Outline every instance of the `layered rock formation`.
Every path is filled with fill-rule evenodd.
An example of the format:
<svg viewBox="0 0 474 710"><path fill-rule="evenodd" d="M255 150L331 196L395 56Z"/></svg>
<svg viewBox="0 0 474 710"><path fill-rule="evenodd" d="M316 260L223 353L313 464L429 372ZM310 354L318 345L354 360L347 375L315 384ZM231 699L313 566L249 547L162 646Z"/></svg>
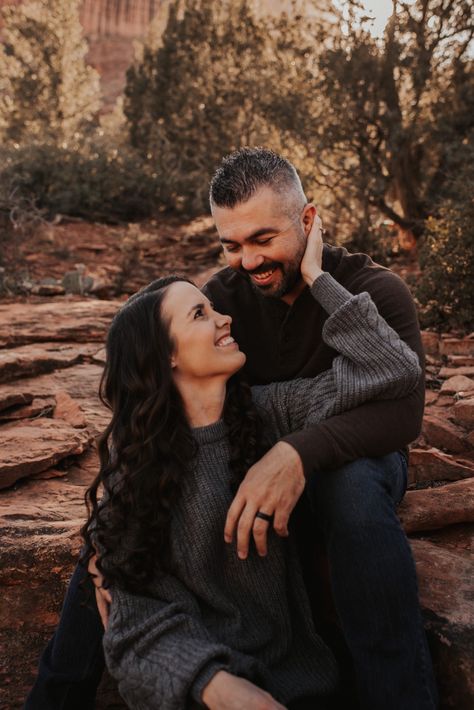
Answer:
<svg viewBox="0 0 474 710"><path fill-rule="evenodd" d="M85 515L83 496L97 470L97 457L93 441L109 417L96 396L103 362L102 344L108 323L121 301L71 296L0 305L0 465L0 663L3 710L19 709L34 675L40 651L56 624L67 580L73 568L79 545L79 530ZM469 599L472 592L472 536L474 517L474 440L472 435L474 416L474 338L459 339L426 333L424 337L428 360L427 408L422 434L411 450L410 487L398 512L410 539L418 570L422 607L438 676L442 698L442 709L469 710L474 701L474 674L472 654L473 614ZM107 686L101 692L98 708L121 707Z"/></svg>

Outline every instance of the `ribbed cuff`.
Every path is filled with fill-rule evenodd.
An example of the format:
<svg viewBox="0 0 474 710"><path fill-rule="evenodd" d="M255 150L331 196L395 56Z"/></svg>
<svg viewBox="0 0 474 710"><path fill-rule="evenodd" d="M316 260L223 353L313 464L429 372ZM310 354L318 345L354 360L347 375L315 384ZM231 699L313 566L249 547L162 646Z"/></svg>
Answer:
<svg viewBox="0 0 474 710"><path fill-rule="evenodd" d="M190 695L201 707L206 707L202 699L202 694L205 688L217 672L224 670L229 672L229 666L222 662L213 660L205 665L196 677L191 688Z"/></svg>
<svg viewBox="0 0 474 710"><path fill-rule="evenodd" d="M354 296L338 282L334 279L330 273L325 272L315 279L311 286L310 290L314 298L321 304L328 314L332 314L341 306Z"/></svg>

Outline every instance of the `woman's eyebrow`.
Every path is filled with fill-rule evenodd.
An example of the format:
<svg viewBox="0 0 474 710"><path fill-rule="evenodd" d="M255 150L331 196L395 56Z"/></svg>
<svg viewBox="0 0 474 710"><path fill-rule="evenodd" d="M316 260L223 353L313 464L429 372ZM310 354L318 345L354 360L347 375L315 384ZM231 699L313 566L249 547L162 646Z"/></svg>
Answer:
<svg viewBox="0 0 474 710"><path fill-rule="evenodd" d="M205 308L205 303L199 303L195 305L188 311L187 317L192 314L196 310Z"/></svg>

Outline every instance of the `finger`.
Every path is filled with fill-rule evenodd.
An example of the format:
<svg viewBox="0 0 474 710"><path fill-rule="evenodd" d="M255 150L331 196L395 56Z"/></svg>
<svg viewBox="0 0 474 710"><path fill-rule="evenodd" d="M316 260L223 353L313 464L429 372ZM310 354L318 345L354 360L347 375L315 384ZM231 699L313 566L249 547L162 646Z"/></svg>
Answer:
<svg viewBox="0 0 474 710"><path fill-rule="evenodd" d="M287 537L289 534L288 528L288 524L290 512L287 508L280 508L275 511L273 526L276 533L281 537Z"/></svg>
<svg viewBox="0 0 474 710"><path fill-rule="evenodd" d="M261 556L265 556L267 553L267 537L270 524L269 522L255 517L252 530L254 539L258 554Z"/></svg>
<svg viewBox="0 0 474 710"><path fill-rule="evenodd" d="M248 551L251 531L255 518L257 508L248 504L247 504L242 513L239 519L237 527L237 551L240 559L246 559L248 555Z"/></svg>
<svg viewBox="0 0 474 710"><path fill-rule="evenodd" d="M245 506L245 500L238 492L229 509L226 519L224 531L224 538L227 543L232 542L236 525Z"/></svg>

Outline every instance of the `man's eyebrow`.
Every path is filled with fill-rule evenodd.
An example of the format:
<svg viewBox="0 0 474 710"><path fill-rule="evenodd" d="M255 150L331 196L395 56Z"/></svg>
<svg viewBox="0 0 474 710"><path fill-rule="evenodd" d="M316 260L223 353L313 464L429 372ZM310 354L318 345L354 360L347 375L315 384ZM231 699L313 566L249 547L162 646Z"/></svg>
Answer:
<svg viewBox="0 0 474 710"><path fill-rule="evenodd" d="M244 239L244 243L245 242L251 241L263 235L271 233L278 233L278 229L275 227L262 227L251 234ZM229 243L234 243L236 241L224 236L220 238L220 242L224 244Z"/></svg>

